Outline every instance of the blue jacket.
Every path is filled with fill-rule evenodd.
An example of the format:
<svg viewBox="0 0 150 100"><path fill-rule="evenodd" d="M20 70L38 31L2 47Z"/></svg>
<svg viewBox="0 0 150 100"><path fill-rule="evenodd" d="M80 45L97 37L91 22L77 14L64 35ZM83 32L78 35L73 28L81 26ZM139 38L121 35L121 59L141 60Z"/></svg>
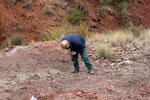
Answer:
<svg viewBox="0 0 150 100"><path fill-rule="evenodd" d="M74 34L69 34L67 35L61 39L64 40L68 40L70 43L71 44L69 48L72 50L70 51L75 51L78 55L78 53L82 53L83 49L87 47L86 46L84 37L80 36L82 35Z"/></svg>

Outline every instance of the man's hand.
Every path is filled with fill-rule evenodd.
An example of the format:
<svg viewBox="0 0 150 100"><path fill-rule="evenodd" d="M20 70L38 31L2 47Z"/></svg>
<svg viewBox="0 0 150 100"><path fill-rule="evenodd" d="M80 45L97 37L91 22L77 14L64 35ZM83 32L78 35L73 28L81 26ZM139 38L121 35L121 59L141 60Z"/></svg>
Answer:
<svg viewBox="0 0 150 100"><path fill-rule="evenodd" d="M76 55L76 52L75 51L71 51L69 48L67 51L69 55Z"/></svg>
<svg viewBox="0 0 150 100"><path fill-rule="evenodd" d="M76 53L77 52L73 51L72 50L71 55L76 55Z"/></svg>

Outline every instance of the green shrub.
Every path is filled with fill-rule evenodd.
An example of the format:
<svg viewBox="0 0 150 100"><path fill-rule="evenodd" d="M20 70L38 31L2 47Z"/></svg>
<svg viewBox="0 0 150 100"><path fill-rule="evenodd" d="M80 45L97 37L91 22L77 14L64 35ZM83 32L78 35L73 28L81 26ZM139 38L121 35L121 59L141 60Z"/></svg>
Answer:
<svg viewBox="0 0 150 100"><path fill-rule="evenodd" d="M97 51L99 56L99 58L104 58L105 59L112 60L112 58L114 54L113 50L108 46L108 45L104 44L100 46Z"/></svg>
<svg viewBox="0 0 150 100"><path fill-rule="evenodd" d="M81 35L86 38L91 37L92 34L88 31L88 25L86 23L82 23L78 26L71 26L57 27L54 28L48 32L46 32L42 34L41 35L41 41L47 41L60 39L62 36L72 33L75 33Z"/></svg>
<svg viewBox="0 0 150 100"><path fill-rule="evenodd" d="M101 4L106 5L107 5L111 4L113 0L100 0Z"/></svg>
<svg viewBox="0 0 150 100"><path fill-rule="evenodd" d="M48 32L44 32L46 33L41 34L41 41L44 41L42 42L46 41L50 41L50 33Z"/></svg>
<svg viewBox="0 0 150 100"><path fill-rule="evenodd" d="M24 39L24 35L20 34L15 34L8 37L7 35L7 37L2 44L2 48L9 47L12 45L21 45L25 43Z"/></svg>
<svg viewBox="0 0 150 100"><path fill-rule="evenodd" d="M127 1L126 2L125 0L121 2L121 9L124 10L128 10L128 8L129 8L131 4Z"/></svg>
<svg viewBox="0 0 150 100"><path fill-rule="evenodd" d="M17 34L13 35L10 39L12 45L20 45L24 44L25 40L24 42L24 35L22 34Z"/></svg>
<svg viewBox="0 0 150 100"><path fill-rule="evenodd" d="M3 41L2 44L1 48L4 48L12 46L11 45L11 41L8 39L7 39Z"/></svg>
<svg viewBox="0 0 150 100"><path fill-rule="evenodd" d="M6 39L12 36L12 32L8 31L6 33L2 34L2 38L5 39Z"/></svg>
<svg viewBox="0 0 150 100"><path fill-rule="evenodd" d="M61 38L62 34L57 32L58 31L53 30L51 33L51 38L50 36L51 40L57 40Z"/></svg>
<svg viewBox="0 0 150 100"><path fill-rule="evenodd" d="M135 37L139 37L142 32L143 32L144 28L141 26L131 26L131 28L129 28Z"/></svg>
<svg viewBox="0 0 150 100"><path fill-rule="evenodd" d="M41 41L44 41L42 42L47 41L57 40L61 38L62 34L59 32L57 32L59 31L54 29L52 30L50 31L52 32L46 32L42 34L41 35Z"/></svg>
<svg viewBox="0 0 150 100"><path fill-rule="evenodd" d="M76 9L72 11L68 17L68 21L72 24L76 24L79 25L82 21L84 17L82 12L78 9Z"/></svg>
<svg viewBox="0 0 150 100"><path fill-rule="evenodd" d="M128 28L129 27L130 27L132 22L131 17L128 11L124 10L122 11L123 23L124 27Z"/></svg>
<svg viewBox="0 0 150 100"><path fill-rule="evenodd" d="M81 23L80 25L75 28L75 32L73 33L76 33L86 38L91 37L92 34L88 31L88 25L85 23Z"/></svg>

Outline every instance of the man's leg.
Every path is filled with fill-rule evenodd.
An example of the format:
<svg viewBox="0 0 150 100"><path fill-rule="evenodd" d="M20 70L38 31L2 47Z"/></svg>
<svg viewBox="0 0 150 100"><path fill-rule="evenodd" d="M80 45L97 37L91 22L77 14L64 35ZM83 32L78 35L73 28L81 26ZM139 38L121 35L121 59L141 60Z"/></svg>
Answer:
<svg viewBox="0 0 150 100"><path fill-rule="evenodd" d="M78 59L78 54L74 55L71 55L71 60L72 58L73 65L75 69L75 71L79 71L80 69Z"/></svg>
<svg viewBox="0 0 150 100"><path fill-rule="evenodd" d="M91 63L90 60L87 55L87 51L85 47L81 54L81 57L85 64L88 70L91 71L93 68Z"/></svg>

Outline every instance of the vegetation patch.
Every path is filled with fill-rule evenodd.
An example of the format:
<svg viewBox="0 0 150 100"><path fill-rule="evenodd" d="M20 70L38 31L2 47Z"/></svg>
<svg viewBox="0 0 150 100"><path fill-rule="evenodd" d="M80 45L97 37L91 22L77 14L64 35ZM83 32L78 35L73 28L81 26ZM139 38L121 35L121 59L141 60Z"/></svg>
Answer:
<svg viewBox="0 0 150 100"><path fill-rule="evenodd" d="M56 27L49 31L42 34L41 35L41 40L44 41L58 40L59 39L65 35L72 33L78 34L86 38L88 38L92 36L92 35L88 30L88 25L86 23L82 23L78 26L68 26L60 27Z"/></svg>
<svg viewBox="0 0 150 100"><path fill-rule="evenodd" d="M75 10L71 11L70 15L68 17L68 21L72 24L74 24L79 25L83 20L84 16L81 10L77 9L73 9Z"/></svg>
<svg viewBox="0 0 150 100"><path fill-rule="evenodd" d="M103 5L107 5L111 4L113 0L100 0L101 4Z"/></svg>
<svg viewBox="0 0 150 100"><path fill-rule="evenodd" d="M50 16L54 15L54 13L50 7L47 7L45 10L45 14L50 15Z"/></svg>
<svg viewBox="0 0 150 100"><path fill-rule="evenodd" d="M21 34L16 33L18 34L14 34L10 32L5 32L7 33L3 34L3 38L5 39L3 43L2 44L1 48L10 47L12 45L21 45L25 44L24 36L25 35Z"/></svg>
<svg viewBox="0 0 150 100"><path fill-rule="evenodd" d="M113 50L107 45L105 44L101 45L100 46L97 50L99 57L100 58L102 58L107 59L111 61L114 54Z"/></svg>

